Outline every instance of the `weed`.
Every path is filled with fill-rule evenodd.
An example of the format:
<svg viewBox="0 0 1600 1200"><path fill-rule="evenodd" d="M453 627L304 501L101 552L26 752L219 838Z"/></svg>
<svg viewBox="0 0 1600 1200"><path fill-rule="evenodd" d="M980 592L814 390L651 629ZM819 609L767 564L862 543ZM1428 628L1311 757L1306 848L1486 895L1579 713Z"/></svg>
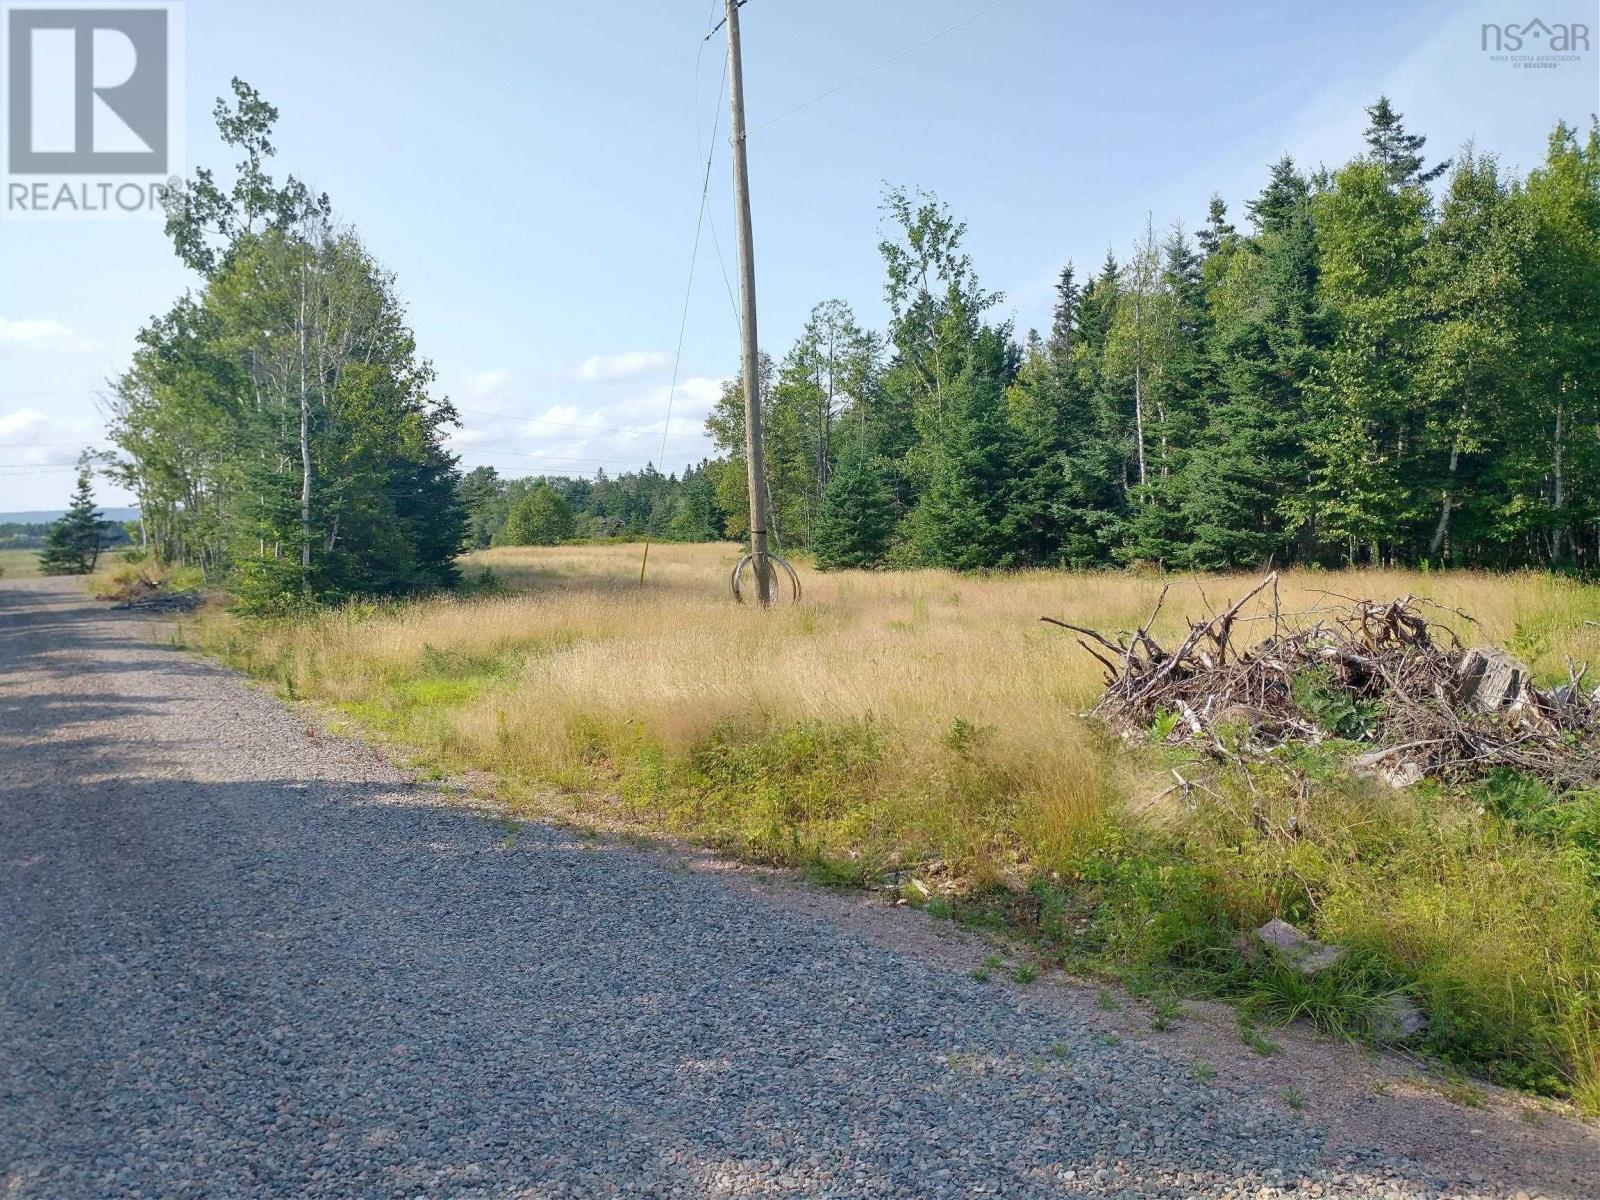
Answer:
<svg viewBox="0 0 1600 1200"><path fill-rule="evenodd" d="M1153 998L1151 1002L1152 1012L1151 1028L1159 1032L1164 1032L1173 1029L1182 1012L1182 1002L1174 995L1161 995Z"/></svg>
<svg viewBox="0 0 1600 1200"><path fill-rule="evenodd" d="M1068 1059L1071 1055L1070 1047L1065 1042L1056 1042L1049 1048L1049 1053L1052 1058L1059 1060L1063 1060Z"/></svg>
<svg viewBox="0 0 1600 1200"><path fill-rule="evenodd" d="M1096 994L1097 1004L1101 1011L1119 1011L1121 1007L1120 1003L1110 990L1104 987L1099 987Z"/></svg>
<svg viewBox="0 0 1600 1200"><path fill-rule="evenodd" d="M1190 1070L1190 1077L1196 1082L1202 1084L1209 1084L1217 1078L1218 1073L1216 1068L1208 1062L1201 1060L1192 1064Z"/></svg>
<svg viewBox="0 0 1600 1200"><path fill-rule="evenodd" d="M1382 712L1378 702L1352 700L1348 690L1334 680L1330 669L1323 668L1313 671L1302 671L1290 681L1295 702L1313 723L1341 738L1359 740L1370 737Z"/></svg>
<svg viewBox="0 0 1600 1200"><path fill-rule="evenodd" d="M1305 1103L1303 1094L1299 1088L1291 1085L1282 1090L1281 1095L1284 1102L1290 1109L1296 1112L1302 1111Z"/></svg>
<svg viewBox="0 0 1600 1200"><path fill-rule="evenodd" d="M1451 1075L1436 1083L1433 1090L1451 1102L1466 1107L1475 1109L1484 1107L1488 1097L1481 1087L1462 1076Z"/></svg>
<svg viewBox="0 0 1600 1200"><path fill-rule="evenodd" d="M1264 1057L1275 1055L1281 1050L1280 1044L1262 1034L1257 1026L1246 1019L1241 1019L1239 1026L1240 1040L1256 1053Z"/></svg>
<svg viewBox="0 0 1600 1200"><path fill-rule="evenodd" d="M1160 709L1156 714L1150 731L1152 740L1158 743L1165 743L1177 729L1181 718L1180 714L1175 711Z"/></svg>
<svg viewBox="0 0 1600 1200"><path fill-rule="evenodd" d="M1014 978L1017 983L1024 985L1030 984L1037 979L1041 971L1037 963L1027 962L1016 966L1014 973Z"/></svg>

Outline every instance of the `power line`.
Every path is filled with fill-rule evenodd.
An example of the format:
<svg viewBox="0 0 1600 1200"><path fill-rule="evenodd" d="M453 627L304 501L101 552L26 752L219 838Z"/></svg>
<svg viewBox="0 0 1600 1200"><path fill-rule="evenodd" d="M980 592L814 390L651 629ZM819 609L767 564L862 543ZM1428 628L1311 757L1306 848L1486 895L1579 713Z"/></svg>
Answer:
<svg viewBox="0 0 1600 1200"><path fill-rule="evenodd" d="M674 364L662 432L661 457L665 458L668 435L680 372L701 236L708 210L709 182L715 151L716 133L720 125L720 105L727 85L728 61L725 53L724 69L718 95L716 114L713 121L702 179L702 187L683 306L681 311L680 326L674 358Z"/></svg>
<svg viewBox="0 0 1600 1200"><path fill-rule="evenodd" d="M70 440L30 441L24 446L20 445L15 448L51 447L56 446L74 446L85 447L85 441L80 439ZM99 437L90 439L90 441L99 440L104 435L99 435Z"/></svg>
<svg viewBox="0 0 1600 1200"><path fill-rule="evenodd" d="M103 389L42 389L40 390L10 390L0 391L0 396L11 397L52 396L62 395L85 396L98 396L102 394Z"/></svg>
<svg viewBox="0 0 1600 1200"><path fill-rule="evenodd" d="M492 411L456 406L458 412L481 416L494 417L510 421L540 424L592 432L635 434L656 433L656 423L645 427L617 427L558 421L550 419L528 417ZM678 439L703 436L699 434L680 434L671 436Z"/></svg>
<svg viewBox="0 0 1600 1200"><path fill-rule="evenodd" d="M933 35L864 71L837 84L749 130L747 136L752 136L866 78L935 42L1002 6L1008 0L995 0L991 4Z"/></svg>
<svg viewBox="0 0 1600 1200"><path fill-rule="evenodd" d="M709 200L709 182L716 149L716 133L720 127L722 99L727 87L731 62L731 51L725 51L723 69L720 75L719 88L702 176L702 186L682 308L671 383L668 394L660 453L664 462L672 413L680 372L702 231L706 222ZM638 585L641 590L645 582L651 539L647 534L643 550ZM715 33L720 24L703 39L696 57L696 98L698 102L698 78L701 58L705 45ZM699 115L695 112L697 149L699 138L698 124Z"/></svg>
<svg viewBox="0 0 1600 1200"><path fill-rule="evenodd" d="M601 458L504 450L478 449L467 447L455 451L462 455L471 455L508 456L543 461L598 464L616 466L638 466L655 465L649 460L626 460L618 458Z"/></svg>

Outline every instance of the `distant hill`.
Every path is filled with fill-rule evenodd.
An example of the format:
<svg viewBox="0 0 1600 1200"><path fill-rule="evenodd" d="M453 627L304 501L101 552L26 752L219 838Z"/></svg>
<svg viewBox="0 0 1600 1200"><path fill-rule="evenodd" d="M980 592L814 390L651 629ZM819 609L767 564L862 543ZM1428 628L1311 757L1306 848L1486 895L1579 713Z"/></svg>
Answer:
<svg viewBox="0 0 1600 1200"><path fill-rule="evenodd" d="M60 518L65 510L58 509L0 513L0 524L47 524ZM105 519L119 522L138 519L139 511L137 507L109 507L102 510Z"/></svg>

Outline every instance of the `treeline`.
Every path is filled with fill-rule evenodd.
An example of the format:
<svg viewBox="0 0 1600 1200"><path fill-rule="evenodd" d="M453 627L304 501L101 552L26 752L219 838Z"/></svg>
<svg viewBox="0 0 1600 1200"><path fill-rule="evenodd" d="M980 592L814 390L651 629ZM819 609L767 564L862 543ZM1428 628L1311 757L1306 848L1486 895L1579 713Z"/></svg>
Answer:
<svg viewBox="0 0 1600 1200"><path fill-rule="evenodd" d="M722 507L706 462L677 475L662 474L652 466L612 476L602 470L592 479L552 476L505 479L491 466L477 467L461 476L458 494L468 514L470 546L480 549L498 545L542 545L567 540L639 539L649 537L659 540L695 542L722 539L730 516Z"/></svg>
<svg viewBox="0 0 1600 1200"><path fill-rule="evenodd" d="M163 561L201 567L208 578L228 581L248 608L264 609L361 593L394 594L450 585L465 534L465 516L456 495L457 465L442 443L444 430L458 421L449 403L430 394L434 371L418 354L393 282L352 230L335 223L327 196L315 196L292 176L280 185L266 172L277 111L237 78L232 103L219 100L214 113L222 140L241 154L235 181L225 190L205 168L169 195L166 229L180 258L202 282L141 331L131 367L116 383L112 436L122 455L113 472L138 498L142 540Z"/></svg>
<svg viewBox="0 0 1600 1200"><path fill-rule="evenodd" d="M1517 179L1469 148L1453 163L1427 164L1423 144L1383 98L1370 109L1365 153L1336 170L1304 171L1286 156L1236 220L1219 197L1196 234L1154 228L1085 277L1063 268L1050 330L1017 338L963 247L965 228L937 199L892 189L885 198L886 330L865 329L841 301L819 304L782 360L761 359L772 528L781 549L813 552L820 566L1158 566L1211 569L1277 564L1412 563L1594 570L1600 554L1600 129L1555 128L1543 164ZM390 274L300 181L267 174L276 110L238 79L215 113L222 140L241 154L231 187L203 169L169 196L166 232L200 283L142 331L131 367L117 382L112 436L122 454L111 471L138 497L141 541L162 561L197 565L258 610L355 594L397 594L452 585L463 547L622 536L698 540L746 535L742 381L731 381L706 425L720 455L675 477L650 469L611 477L504 480L486 467L461 475L443 435L458 420L416 347Z"/></svg>
<svg viewBox="0 0 1600 1200"><path fill-rule="evenodd" d="M1366 153L1334 171L1305 172L1286 156L1236 223L1219 197L1196 235L1153 229L1083 279L1070 263L1060 274L1052 328L1021 340L990 315L1002 297L983 289L962 243L965 229L937 200L891 190L884 206L892 235L881 244L891 320L884 335L862 329L841 302L821 304L781 362L765 362L764 415L774 523L786 545L813 550L821 566L928 565L958 568L1149 563L1202 570L1288 563L1596 567L1600 535L1600 134L1556 126L1543 164L1518 180L1469 148L1453 163L1427 164L1418 137L1383 98L1369 110ZM733 383L707 425L723 457L705 466L730 537L745 533L742 383Z"/></svg>
<svg viewBox="0 0 1600 1200"><path fill-rule="evenodd" d="M40 549L48 545L49 535L56 522L35 523L31 522L0 522L0 549ZM108 521L104 534L104 543L108 547L128 544L132 539L129 531L125 525Z"/></svg>

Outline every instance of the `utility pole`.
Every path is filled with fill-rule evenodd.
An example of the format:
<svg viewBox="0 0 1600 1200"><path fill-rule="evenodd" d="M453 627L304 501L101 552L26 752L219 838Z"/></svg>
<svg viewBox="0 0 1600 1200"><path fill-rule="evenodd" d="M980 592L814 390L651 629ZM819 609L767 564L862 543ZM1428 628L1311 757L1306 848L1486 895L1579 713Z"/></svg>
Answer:
<svg viewBox="0 0 1600 1200"><path fill-rule="evenodd" d="M739 12L744 0L726 0L731 102L731 135L742 312L742 369L745 393L745 432L750 512L751 555L761 604L768 607L775 598L775 580L768 552L768 514L764 462L752 223L749 192Z"/></svg>

